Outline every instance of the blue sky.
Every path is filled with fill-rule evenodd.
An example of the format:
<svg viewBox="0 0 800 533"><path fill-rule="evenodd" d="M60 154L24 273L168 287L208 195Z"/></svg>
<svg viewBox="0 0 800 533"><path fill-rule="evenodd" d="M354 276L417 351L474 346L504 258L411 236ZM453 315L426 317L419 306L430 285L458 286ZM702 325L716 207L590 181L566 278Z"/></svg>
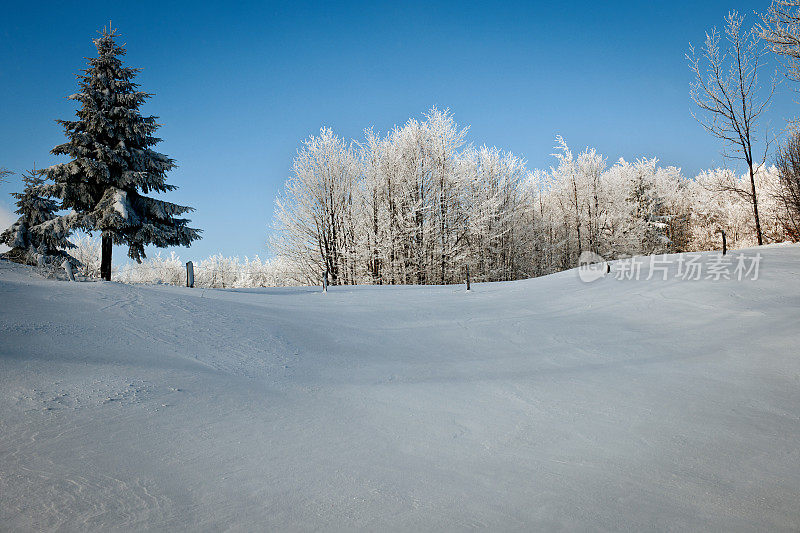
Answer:
<svg viewBox="0 0 800 533"><path fill-rule="evenodd" d="M390 4L332 2L328 3L68 2L5 5L0 43L0 165L16 171L59 162L48 150L65 139L54 119L72 117L75 106L64 97L76 91L75 75L85 64L84 57L95 53L90 40L110 20L128 46L127 65L144 68L138 79L144 90L155 94L143 110L161 117L159 150L179 161L169 180L181 188L165 198L196 207L192 225L204 229L204 239L178 253L185 259L197 259L218 252L228 255L267 255L266 242L276 194L281 190L300 142L326 125L345 138L360 138L364 128L372 126L383 132L434 105L450 108L459 124L471 126L469 141L508 149L527 158L530 167L550 167L555 135L560 133L574 149L593 146L610 159L658 156L663 165L677 165L689 176L704 168L723 164L719 144L691 118L688 91L690 76L684 56L690 41L700 45L705 30L721 23L728 10L737 9L755 22L753 12L767 9L767 1L652 2L542 2L476 3L398 2ZM794 112L796 96L785 81L767 117L779 131ZM18 177L0 187L0 208L11 209L9 193L20 188ZM115 262L124 261L122 250L115 252Z"/></svg>

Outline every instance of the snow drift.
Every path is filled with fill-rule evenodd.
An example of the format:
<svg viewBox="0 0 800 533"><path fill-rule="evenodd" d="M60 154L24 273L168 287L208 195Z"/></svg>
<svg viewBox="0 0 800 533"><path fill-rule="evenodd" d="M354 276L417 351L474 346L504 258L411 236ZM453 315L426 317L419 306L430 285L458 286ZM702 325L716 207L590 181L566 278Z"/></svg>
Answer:
<svg viewBox="0 0 800 533"><path fill-rule="evenodd" d="M208 290L106 283L67 283L43 279L27 268L0 261L0 529L134 530L489 529L675 530L797 530L800 526L800 279L800 246L759 248L762 258L758 280L719 280L645 279L621 281L609 276L583 284L574 270L527 281L475 284L468 294L459 286L379 287L291 288ZM704 265L716 254L699 254Z"/></svg>

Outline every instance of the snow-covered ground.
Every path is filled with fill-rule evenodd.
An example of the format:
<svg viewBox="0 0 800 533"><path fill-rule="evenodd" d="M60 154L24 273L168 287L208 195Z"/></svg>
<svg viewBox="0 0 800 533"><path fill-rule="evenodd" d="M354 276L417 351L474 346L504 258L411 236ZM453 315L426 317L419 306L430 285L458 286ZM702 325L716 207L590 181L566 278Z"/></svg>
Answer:
<svg viewBox="0 0 800 533"><path fill-rule="evenodd" d="M440 287L334 287L325 295L316 288L215 290L50 281L21 266L0 261L0 530L15 530L440 530L799 530L800 519L800 246L763 247L758 280L702 280L660 279L579 281L576 271L519 282ZM715 254L702 255L705 267Z"/></svg>

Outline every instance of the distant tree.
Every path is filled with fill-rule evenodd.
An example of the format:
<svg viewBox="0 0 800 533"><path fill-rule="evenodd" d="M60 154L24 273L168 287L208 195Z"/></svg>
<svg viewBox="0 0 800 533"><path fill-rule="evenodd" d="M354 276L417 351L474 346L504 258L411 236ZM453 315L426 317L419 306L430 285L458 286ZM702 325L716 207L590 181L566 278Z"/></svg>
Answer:
<svg viewBox="0 0 800 533"><path fill-rule="evenodd" d="M69 141L54 148L52 154L70 156L72 161L47 168L47 175L56 182L50 188L65 208L74 210L63 218L65 226L101 232L101 278L111 280L112 244L128 245L128 256L138 262L145 257L145 246L188 246L200 236L200 230L187 227L190 221L179 216L194 209L142 195L152 192L163 193L177 188L165 182L166 173L176 166L174 160L151 149L161 140L153 135L159 126L156 116L143 117L138 109L151 95L138 89L139 85L131 81L140 70L123 66L121 58L127 52L115 42L117 31L104 28L99 38L93 40L99 55L88 59L88 67L79 78L79 92L68 98L82 103L75 121L58 121L64 128Z"/></svg>
<svg viewBox="0 0 800 533"><path fill-rule="evenodd" d="M56 212L59 208L57 202L45 194L44 187L45 182L43 170L34 169L22 174L25 189L20 193L12 193L13 197L17 199L17 208L16 213L20 215L17 221L0 235L0 242L12 248L8 255L9 257L22 262L34 262L36 255L53 257L66 256L65 250L75 246L68 241L69 232L46 224L56 219Z"/></svg>
<svg viewBox="0 0 800 533"><path fill-rule="evenodd" d="M800 240L800 133L794 131L779 151L776 163L779 173L780 186L779 199L784 208L783 224L790 236L795 241Z"/></svg>
<svg viewBox="0 0 800 533"><path fill-rule="evenodd" d="M763 244L763 240L756 192L755 175L757 168L765 162L768 145L767 141L761 162L755 161L753 150L754 138L759 118L770 102L775 88L775 80L765 92L760 85L759 75L767 49L761 42L758 27L742 30L743 17L733 10L725 19L725 45L721 45L721 35L715 27L707 34L699 57L691 45L687 58L695 79L691 84L690 97L702 112L702 115L692 114L707 131L727 144L730 150L725 152L725 156L743 160L747 164L750 180L749 190L720 183L718 187L720 191L733 192L749 199L752 205L753 217L758 244Z"/></svg>

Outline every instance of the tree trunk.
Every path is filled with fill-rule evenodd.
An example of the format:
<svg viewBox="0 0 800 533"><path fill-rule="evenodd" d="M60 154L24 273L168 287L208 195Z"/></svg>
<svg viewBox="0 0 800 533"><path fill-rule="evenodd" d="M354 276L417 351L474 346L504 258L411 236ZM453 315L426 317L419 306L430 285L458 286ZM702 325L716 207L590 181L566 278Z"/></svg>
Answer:
<svg viewBox="0 0 800 533"><path fill-rule="evenodd" d="M752 199L756 231L757 235L758 244L759 246L763 244L762 232L760 222L756 192L756 188L754 178L754 172L751 164L749 171L751 184Z"/></svg>
<svg viewBox="0 0 800 533"><path fill-rule="evenodd" d="M112 241L110 236L103 235L101 241L101 265L100 269L101 273L101 277L103 280L110 281L111 279L112 251Z"/></svg>

